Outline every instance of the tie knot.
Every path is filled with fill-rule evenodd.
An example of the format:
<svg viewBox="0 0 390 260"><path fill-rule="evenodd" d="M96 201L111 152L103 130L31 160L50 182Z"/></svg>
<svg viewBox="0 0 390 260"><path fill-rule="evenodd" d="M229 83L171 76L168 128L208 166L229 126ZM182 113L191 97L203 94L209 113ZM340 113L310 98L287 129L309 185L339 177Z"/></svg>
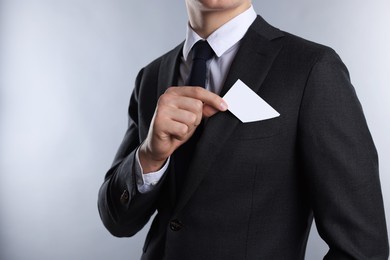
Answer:
<svg viewBox="0 0 390 260"><path fill-rule="evenodd" d="M193 60L200 59L207 61L208 60L214 55L214 52L208 42L203 40L199 40L198 43L197 41L193 47Z"/></svg>

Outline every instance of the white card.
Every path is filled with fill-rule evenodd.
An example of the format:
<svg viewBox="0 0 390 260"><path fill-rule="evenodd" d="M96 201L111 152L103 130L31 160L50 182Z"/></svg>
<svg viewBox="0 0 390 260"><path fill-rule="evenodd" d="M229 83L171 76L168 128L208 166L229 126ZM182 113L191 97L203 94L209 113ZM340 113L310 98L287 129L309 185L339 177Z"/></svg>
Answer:
<svg viewBox="0 0 390 260"><path fill-rule="evenodd" d="M223 98L228 106L228 110L234 114L238 119L244 123L252 122L257 121L264 120L280 116L280 114L272 107L244 83L238 79L237 81L230 89Z"/></svg>

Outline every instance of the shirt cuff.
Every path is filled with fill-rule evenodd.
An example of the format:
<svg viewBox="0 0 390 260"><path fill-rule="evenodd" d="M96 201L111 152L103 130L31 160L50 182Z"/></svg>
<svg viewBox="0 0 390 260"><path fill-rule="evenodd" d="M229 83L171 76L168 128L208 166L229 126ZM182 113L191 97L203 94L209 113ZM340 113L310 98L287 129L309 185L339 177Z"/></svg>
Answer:
<svg viewBox="0 0 390 260"><path fill-rule="evenodd" d="M169 156L167 160L161 169L157 171L144 174L143 171L139 158L139 149L137 149L136 154L136 161L135 170L137 186L139 192L142 193L146 193L152 190L153 190L154 186L158 184L159 181L167 169L170 161L170 157Z"/></svg>

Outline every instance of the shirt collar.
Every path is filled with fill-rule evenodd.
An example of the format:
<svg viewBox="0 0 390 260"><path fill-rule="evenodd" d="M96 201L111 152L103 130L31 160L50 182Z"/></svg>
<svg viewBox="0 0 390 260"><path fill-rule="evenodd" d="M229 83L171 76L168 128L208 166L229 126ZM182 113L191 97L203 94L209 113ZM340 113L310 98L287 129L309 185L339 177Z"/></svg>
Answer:
<svg viewBox="0 0 390 260"><path fill-rule="evenodd" d="M256 13L252 6L242 13L232 19L223 25L215 31L206 39L212 48L218 58L221 56L234 45L241 40L250 26L256 18ZM183 56L184 60L186 60L193 46L197 41L202 39L188 24L186 38L183 49Z"/></svg>

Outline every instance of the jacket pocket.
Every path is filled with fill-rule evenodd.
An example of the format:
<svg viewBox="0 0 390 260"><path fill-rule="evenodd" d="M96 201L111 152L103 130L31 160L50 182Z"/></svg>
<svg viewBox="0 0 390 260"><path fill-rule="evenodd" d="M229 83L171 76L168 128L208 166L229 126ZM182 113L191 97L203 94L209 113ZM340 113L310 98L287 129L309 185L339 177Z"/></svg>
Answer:
<svg viewBox="0 0 390 260"><path fill-rule="evenodd" d="M270 137L277 135L281 133L283 128L282 126L283 118L279 117L275 118L247 123L239 123L239 124L234 131L231 137L231 139L235 140L239 140L258 139Z"/></svg>

